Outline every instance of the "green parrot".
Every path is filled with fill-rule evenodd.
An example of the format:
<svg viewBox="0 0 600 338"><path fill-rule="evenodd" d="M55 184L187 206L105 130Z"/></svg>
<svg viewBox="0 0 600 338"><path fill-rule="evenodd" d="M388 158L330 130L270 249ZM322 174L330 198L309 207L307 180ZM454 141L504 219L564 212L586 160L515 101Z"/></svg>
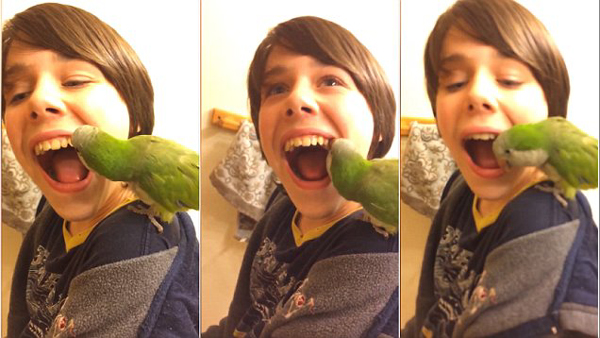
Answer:
<svg viewBox="0 0 600 338"><path fill-rule="evenodd" d="M569 199L574 199L577 189L590 189L598 187L598 140L586 134L564 118L560 117L551 117L538 123L516 125L500 134L493 144L493 150L499 162L509 167L518 166L532 166L539 167L556 185L551 190L562 205L566 206L567 202L561 195Z"/></svg>
<svg viewBox="0 0 600 338"><path fill-rule="evenodd" d="M398 164L398 159L380 159L366 160L362 155L358 153L351 141L343 138L334 140L327 158L327 170L334 186L343 198L360 203L364 209L367 221L371 222L377 231L386 237L398 233L399 215Z"/></svg>
<svg viewBox="0 0 600 338"><path fill-rule="evenodd" d="M139 135L126 140L118 139L94 126L85 125L76 129L72 136L72 143L84 165L94 171L112 181L123 181L127 183L141 200L148 205L148 209L129 209L147 215L160 233L164 229L154 217L159 217L167 223L172 220L176 212L192 209L199 210L199 154L175 142L151 135Z"/></svg>

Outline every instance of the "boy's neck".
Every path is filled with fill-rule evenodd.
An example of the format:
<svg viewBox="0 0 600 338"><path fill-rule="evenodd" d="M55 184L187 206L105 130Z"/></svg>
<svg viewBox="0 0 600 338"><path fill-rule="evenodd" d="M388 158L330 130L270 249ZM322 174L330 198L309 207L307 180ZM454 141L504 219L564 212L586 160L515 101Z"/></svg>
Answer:
<svg viewBox="0 0 600 338"><path fill-rule="evenodd" d="M299 213L296 220L299 230L304 234L310 231L319 227L339 220L347 216L352 213L361 208L361 206L359 203L352 201L348 201L345 203L332 214L322 218L309 218Z"/></svg>
<svg viewBox="0 0 600 338"><path fill-rule="evenodd" d="M477 209L482 217L485 217L501 209L511 200L524 188L528 185L534 182L540 181L547 178L545 174L540 170L536 168L531 168L533 169L530 175L525 175L521 181L517 184L514 187L511 191L501 198L492 200L488 199L479 198L478 200Z"/></svg>
<svg viewBox="0 0 600 338"><path fill-rule="evenodd" d="M135 198L135 194L128 188L122 186L119 181L119 187L115 189L107 199L104 204L93 217L87 220L70 222L67 228L70 234L74 236L96 225L114 211L118 207L126 201Z"/></svg>

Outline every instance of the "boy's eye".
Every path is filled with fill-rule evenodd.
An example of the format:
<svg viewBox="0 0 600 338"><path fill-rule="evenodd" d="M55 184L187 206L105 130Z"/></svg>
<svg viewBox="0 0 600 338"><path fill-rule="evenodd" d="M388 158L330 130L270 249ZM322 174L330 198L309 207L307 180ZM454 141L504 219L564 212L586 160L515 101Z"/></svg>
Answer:
<svg viewBox="0 0 600 338"><path fill-rule="evenodd" d="M469 76L466 71L459 69L453 69L441 68L438 80L440 87L449 92L453 92L457 91L462 88L467 84L469 80Z"/></svg>
<svg viewBox="0 0 600 338"><path fill-rule="evenodd" d="M457 82L451 83L445 86L446 90L450 91L448 92L453 92L458 90L462 88L466 83L465 81L459 81L461 82Z"/></svg>
<svg viewBox="0 0 600 338"><path fill-rule="evenodd" d="M508 79L499 79L498 82L501 85L508 88L515 88L519 87L522 83L522 82L516 80Z"/></svg>
<svg viewBox="0 0 600 338"><path fill-rule="evenodd" d="M81 80L78 79L74 80L70 80L63 82L63 86L68 87L78 87L83 86L91 82L90 80Z"/></svg>
<svg viewBox="0 0 600 338"><path fill-rule="evenodd" d="M285 85L280 83L278 83L268 86L265 92L265 97L268 97L274 95L280 94L285 92L286 91L286 87Z"/></svg>
<svg viewBox="0 0 600 338"><path fill-rule="evenodd" d="M321 78L320 84L324 86L343 86L344 84L341 80L334 76L327 76L322 79Z"/></svg>
<svg viewBox="0 0 600 338"><path fill-rule="evenodd" d="M21 92L23 93L18 93L9 98L9 104L16 104L18 103L27 97L28 93L26 92Z"/></svg>

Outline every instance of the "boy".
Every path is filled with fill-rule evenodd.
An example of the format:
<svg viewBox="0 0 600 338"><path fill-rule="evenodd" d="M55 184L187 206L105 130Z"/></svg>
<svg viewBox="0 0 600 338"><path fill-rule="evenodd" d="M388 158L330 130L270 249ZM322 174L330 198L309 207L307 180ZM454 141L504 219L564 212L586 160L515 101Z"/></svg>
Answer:
<svg viewBox="0 0 600 338"><path fill-rule="evenodd" d="M597 335L597 232L588 203L580 192L566 209L550 194L535 186L551 184L539 169L530 167L505 170L499 166L491 150L493 140L501 132L516 124L538 122L550 116L565 116L569 92L568 74L563 59L543 25L523 7L510 0L466 0L458 2L440 16L427 42L425 53L425 69L428 93L441 135L459 168L446 185L439 210L434 219L426 245L415 316L402 331L402 336L446 337L481 336L539 336L559 333Z"/></svg>
<svg viewBox="0 0 600 338"><path fill-rule="evenodd" d="M334 189L325 169L328 142L336 138L350 138L366 157L382 157L389 150L394 134L395 103L392 91L381 68L368 51L351 33L334 23L315 17L299 17L280 24L272 30L259 46L250 67L248 78L248 88L252 118L265 158L283 184L273 195L266 212L249 241L228 316L217 326L210 327L202 337L271 337L342 337L375 336L381 333L398 336L398 237L385 238L377 233L371 225L361 220L362 211L360 205L343 199Z"/></svg>
<svg viewBox="0 0 600 338"><path fill-rule="evenodd" d="M198 245L189 215L181 213L159 235L147 217L132 212L125 205L137 203L130 189L118 182L112 182L85 169L69 142L75 128L86 124L98 126L116 137L124 138L151 133L154 125L153 91L149 76L136 54L117 32L93 15L78 8L57 4L40 4L19 13L4 25L2 37L2 115L15 156L23 168L41 190L45 198L36 218L23 241L16 264L12 285L8 323L8 337L72 336L77 335L121 337L176 335L180 337L198 337Z"/></svg>

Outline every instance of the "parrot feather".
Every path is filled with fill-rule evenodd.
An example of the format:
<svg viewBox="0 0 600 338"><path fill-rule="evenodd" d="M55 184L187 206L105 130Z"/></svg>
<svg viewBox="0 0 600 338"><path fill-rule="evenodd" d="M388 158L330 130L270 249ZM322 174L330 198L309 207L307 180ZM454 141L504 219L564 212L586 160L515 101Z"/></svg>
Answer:
<svg viewBox="0 0 600 338"><path fill-rule="evenodd" d="M398 230L398 212L399 208L398 191L398 159L379 159L367 160L360 155L349 140L343 139L336 139L333 143L327 159L327 169L333 185L340 194L344 198L361 204L369 221L373 224L376 230L386 236L396 234Z"/></svg>
<svg viewBox="0 0 600 338"><path fill-rule="evenodd" d="M494 142L493 149L496 156L501 163L505 163L508 167L515 166L535 166L540 168L555 184L558 193L569 199L574 199L577 189L590 189L598 187L598 140L588 135L562 117L552 117L537 123L516 125L500 134ZM561 202L564 206L567 202Z"/></svg>
<svg viewBox="0 0 600 338"><path fill-rule="evenodd" d="M171 222L176 212L185 211L189 209L199 210L199 156L196 152L192 151L173 141L150 135L139 135L126 140L120 140L94 126L82 126L75 131L72 137L73 145L85 166L97 173L113 181L122 181L127 182L134 192L150 208L146 211L134 210L147 214L160 233L163 227L153 218L158 217L167 223Z"/></svg>

